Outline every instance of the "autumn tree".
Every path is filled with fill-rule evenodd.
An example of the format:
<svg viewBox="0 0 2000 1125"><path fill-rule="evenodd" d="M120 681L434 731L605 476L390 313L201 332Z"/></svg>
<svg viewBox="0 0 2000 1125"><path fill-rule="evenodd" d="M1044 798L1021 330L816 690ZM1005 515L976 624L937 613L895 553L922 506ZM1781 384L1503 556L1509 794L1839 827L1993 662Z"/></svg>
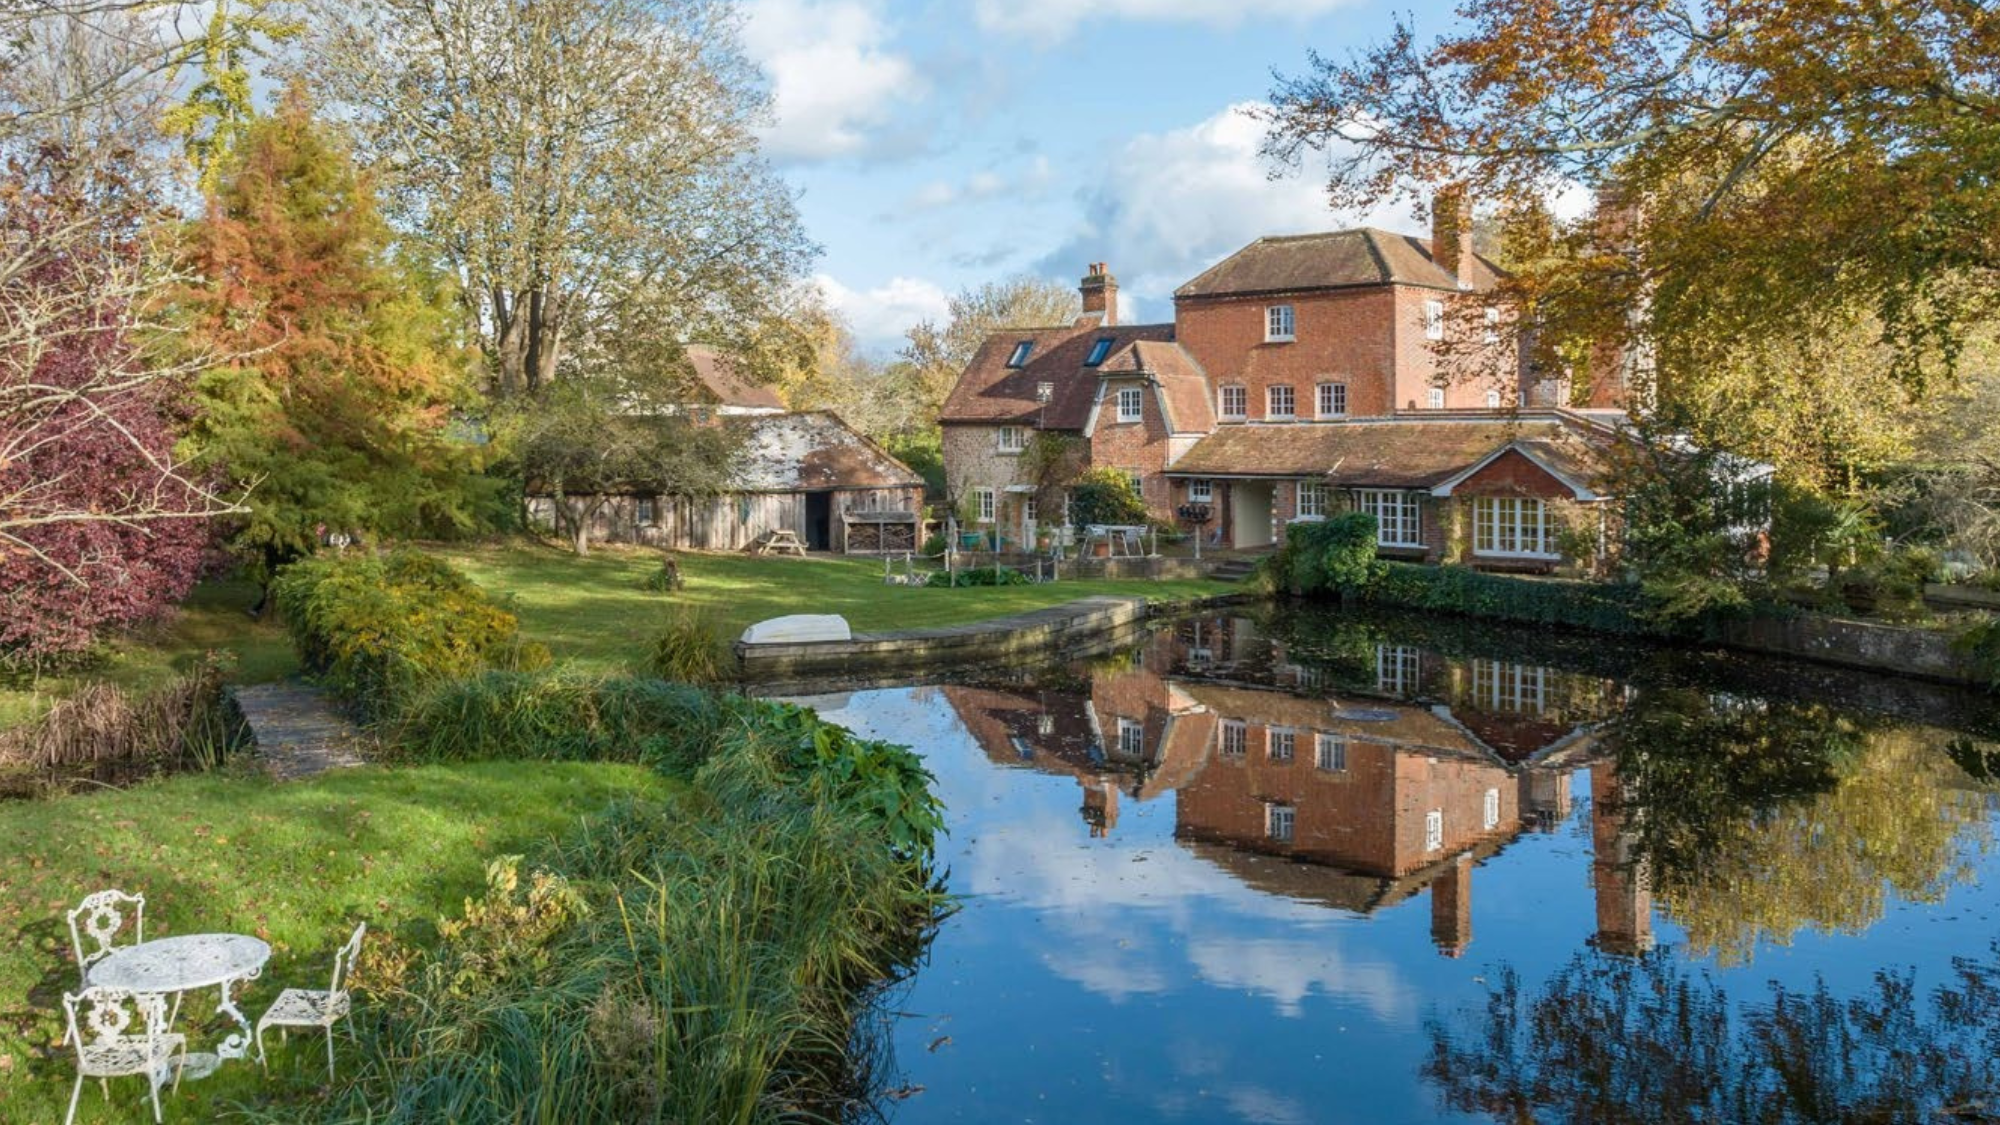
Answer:
<svg viewBox="0 0 2000 1125"><path fill-rule="evenodd" d="M536 393L601 345L706 340L750 352L771 303L801 276L814 250L803 237L790 193L756 157L754 129L767 112L767 95L735 32L735 10L727 0L327 0L314 6L307 62L359 128L364 159L396 168L392 216L455 272L458 292L501 395Z"/></svg>
<svg viewBox="0 0 2000 1125"><path fill-rule="evenodd" d="M915 401L921 404L926 419L934 420L946 397L986 337L1005 328L1069 326L1081 310L1075 289L1048 280L1022 275L962 290L951 298L943 324L928 319L909 329L902 352Z"/></svg>
<svg viewBox="0 0 2000 1125"><path fill-rule="evenodd" d="M184 100L163 115L161 125L167 134L182 140L187 158L205 190L213 190L227 167L230 155L256 117L251 60L267 57L271 49L300 34L300 24L281 13L281 0L209 0L200 34L181 38L170 53L173 77L189 76L190 87Z"/></svg>
<svg viewBox="0 0 2000 1125"><path fill-rule="evenodd" d="M158 616L189 592L199 571L213 518L237 509L175 455L173 430L184 409L179 377L186 373L155 346L169 328L154 315L151 288L166 272L147 237L155 216L147 200L102 159L81 164L52 149L10 161L0 188L0 611L0 664L39 666L80 655L107 632Z"/></svg>
<svg viewBox="0 0 2000 1125"><path fill-rule="evenodd" d="M1266 150L1283 161L1322 156L1335 206L1424 197L1443 185L1460 185L1517 220L1516 277L1502 288L1532 312L1546 364L1576 359L1579 341L1628 356L1642 354L1665 395L1733 378L1732 394L1751 399L1758 384L1806 387L1806 403L1881 403L1885 384L1916 393L1955 373L1968 329L1993 313L2000 296L2000 195L1990 188L2000 170L2000 15L1988 4L1906 0L1761 0L1751 3L1496 0L1461 8L1462 29L1427 43L1405 22L1392 37L1347 60L1322 57L1275 89ZM1532 221L1555 191L1580 184L1601 190L1607 204L1582 224ZM1841 399L1847 371L1861 371L1862 392Z"/></svg>
<svg viewBox="0 0 2000 1125"><path fill-rule="evenodd" d="M371 535L401 535L466 525L475 518L474 448L449 436L454 408L470 403L468 359L453 341L448 289L438 278L396 254L389 230L375 206L372 180L358 172L338 135L316 120L304 94L294 87L275 114L251 124L229 164L219 193L192 232L188 253L200 281L182 295L191 335L239 358L204 371L195 386L198 409L188 442L201 460L251 490L250 511L230 540L262 576L315 548L321 530Z"/></svg>

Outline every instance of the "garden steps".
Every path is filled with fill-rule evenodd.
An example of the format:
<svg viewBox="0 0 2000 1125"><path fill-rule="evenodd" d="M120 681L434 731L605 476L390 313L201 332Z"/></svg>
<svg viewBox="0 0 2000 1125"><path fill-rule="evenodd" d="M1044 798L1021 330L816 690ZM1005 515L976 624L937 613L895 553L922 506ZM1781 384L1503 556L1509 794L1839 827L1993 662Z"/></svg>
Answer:
<svg viewBox="0 0 2000 1125"><path fill-rule="evenodd" d="M233 692L268 771L281 781L308 778L331 770L364 764L367 736L346 717L325 693L308 684L289 681L238 687Z"/></svg>

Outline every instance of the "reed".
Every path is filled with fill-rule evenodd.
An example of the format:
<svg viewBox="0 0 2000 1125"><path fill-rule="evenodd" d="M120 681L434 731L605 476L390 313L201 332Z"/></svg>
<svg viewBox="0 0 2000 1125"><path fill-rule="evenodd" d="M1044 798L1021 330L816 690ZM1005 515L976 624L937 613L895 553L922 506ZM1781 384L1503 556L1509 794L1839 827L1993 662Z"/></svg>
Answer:
<svg viewBox="0 0 2000 1125"><path fill-rule="evenodd" d="M702 612L683 608L670 615L667 625L653 643L648 660L649 671L663 679L698 685L714 685L734 681L737 670L735 657L727 639L713 619Z"/></svg>
<svg viewBox="0 0 2000 1125"><path fill-rule="evenodd" d="M224 689L226 665L212 657L154 690L138 693L104 682L86 684L34 722L0 733L0 765L43 769L158 762L211 770L248 737Z"/></svg>

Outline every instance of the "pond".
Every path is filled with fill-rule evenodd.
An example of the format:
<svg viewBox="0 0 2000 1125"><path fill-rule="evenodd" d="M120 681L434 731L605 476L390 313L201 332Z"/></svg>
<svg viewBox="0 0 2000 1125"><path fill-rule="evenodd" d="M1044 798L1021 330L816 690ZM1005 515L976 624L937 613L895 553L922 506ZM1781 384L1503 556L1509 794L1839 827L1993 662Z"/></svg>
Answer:
<svg viewBox="0 0 2000 1125"><path fill-rule="evenodd" d="M1635 1122L2000 1121L2000 870L1992 830L2000 799L2000 721L1988 699L1916 683L1789 664L1402 617L1283 608L1173 621L1120 649L1071 666L803 698L855 732L917 746L936 775L951 827L938 857L963 908L943 923L913 976L891 993L882 1115L897 1122Z"/></svg>

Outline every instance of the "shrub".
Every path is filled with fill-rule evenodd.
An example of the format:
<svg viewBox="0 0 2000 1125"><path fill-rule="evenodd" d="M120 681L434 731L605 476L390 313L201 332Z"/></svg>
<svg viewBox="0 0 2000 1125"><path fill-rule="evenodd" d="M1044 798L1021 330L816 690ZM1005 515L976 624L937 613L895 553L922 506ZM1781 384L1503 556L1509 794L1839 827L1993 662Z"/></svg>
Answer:
<svg viewBox="0 0 2000 1125"><path fill-rule="evenodd" d="M397 755L419 762L460 762L514 759L633 762L672 773L687 773L709 757L722 733L726 713L714 695L694 688L647 677L595 677L562 670L532 672L496 670L431 686L409 702L391 742Z"/></svg>
<svg viewBox="0 0 2000 1125"><path fill-rule="evenodd" d="M698 612L684 610L673 615L665 629L654 641L649 659L649 670L662 679L700 685L719 684L732 679L737 666L730 644L710 618Z"/></svg>
<svg viewBox="0 0 2000 1125"><path fill-rule="evenodd" d="M663 552L661 561L648 576L645 582L645 587L648 591L658 593L671 593L683 589L685 584L677 557L671 552Z"/></svg>
<svg viewBox="0 0 2000 1125"><path fill-rule="evenodd" d="M1364 512L1348 512L1320 521L1296 523L1288 526L1285 545L1273 558L1272 573L1279 583L1303 593L1337 592L1355 594L1363 592L1383 573L1383 565L1377 557L1377 520Z"/></svg>
<svg viewBox="0 0 2000 1125"><path fill-rule="evenodd" d="M302 662L369 717L385 717L412 692L429 683L468 675L492 666L537 667L548 663L547 650L520 642L517 619L448 563L406 548L381 557L362 556L306 560L284 569L272 590Z"/></svg>
<svg viewBox="0 0 2000 1125"><path fill-rule="evenodd" d="M1147 523L1148 514L1145 504L1124 472L1109 468L1098 468L1082 473L1070 490L1070 516L1073 524L1079 527L1092 525L1136 526Z"/></svg>
<svg viewBox="0 0 2000 1125"><path fill-rule="evenodd" d="M996 565L987 567L972 568L948 572L940 571L932 572L926 580L926 585L934 587L993 587L1030 585L1032 580L1024 573L1011 568Z"/></svg>
<svg viewBox="0 0 2000 1125"><path fill-rule="evenodd" d="M1368 602L1418 609L1630 635L1658 634L1662 630L1645 614L1648 604L1646 592L1634 585L1612 585L1485 574L1465 567L1388 563L1364 595Z"/></svg>

